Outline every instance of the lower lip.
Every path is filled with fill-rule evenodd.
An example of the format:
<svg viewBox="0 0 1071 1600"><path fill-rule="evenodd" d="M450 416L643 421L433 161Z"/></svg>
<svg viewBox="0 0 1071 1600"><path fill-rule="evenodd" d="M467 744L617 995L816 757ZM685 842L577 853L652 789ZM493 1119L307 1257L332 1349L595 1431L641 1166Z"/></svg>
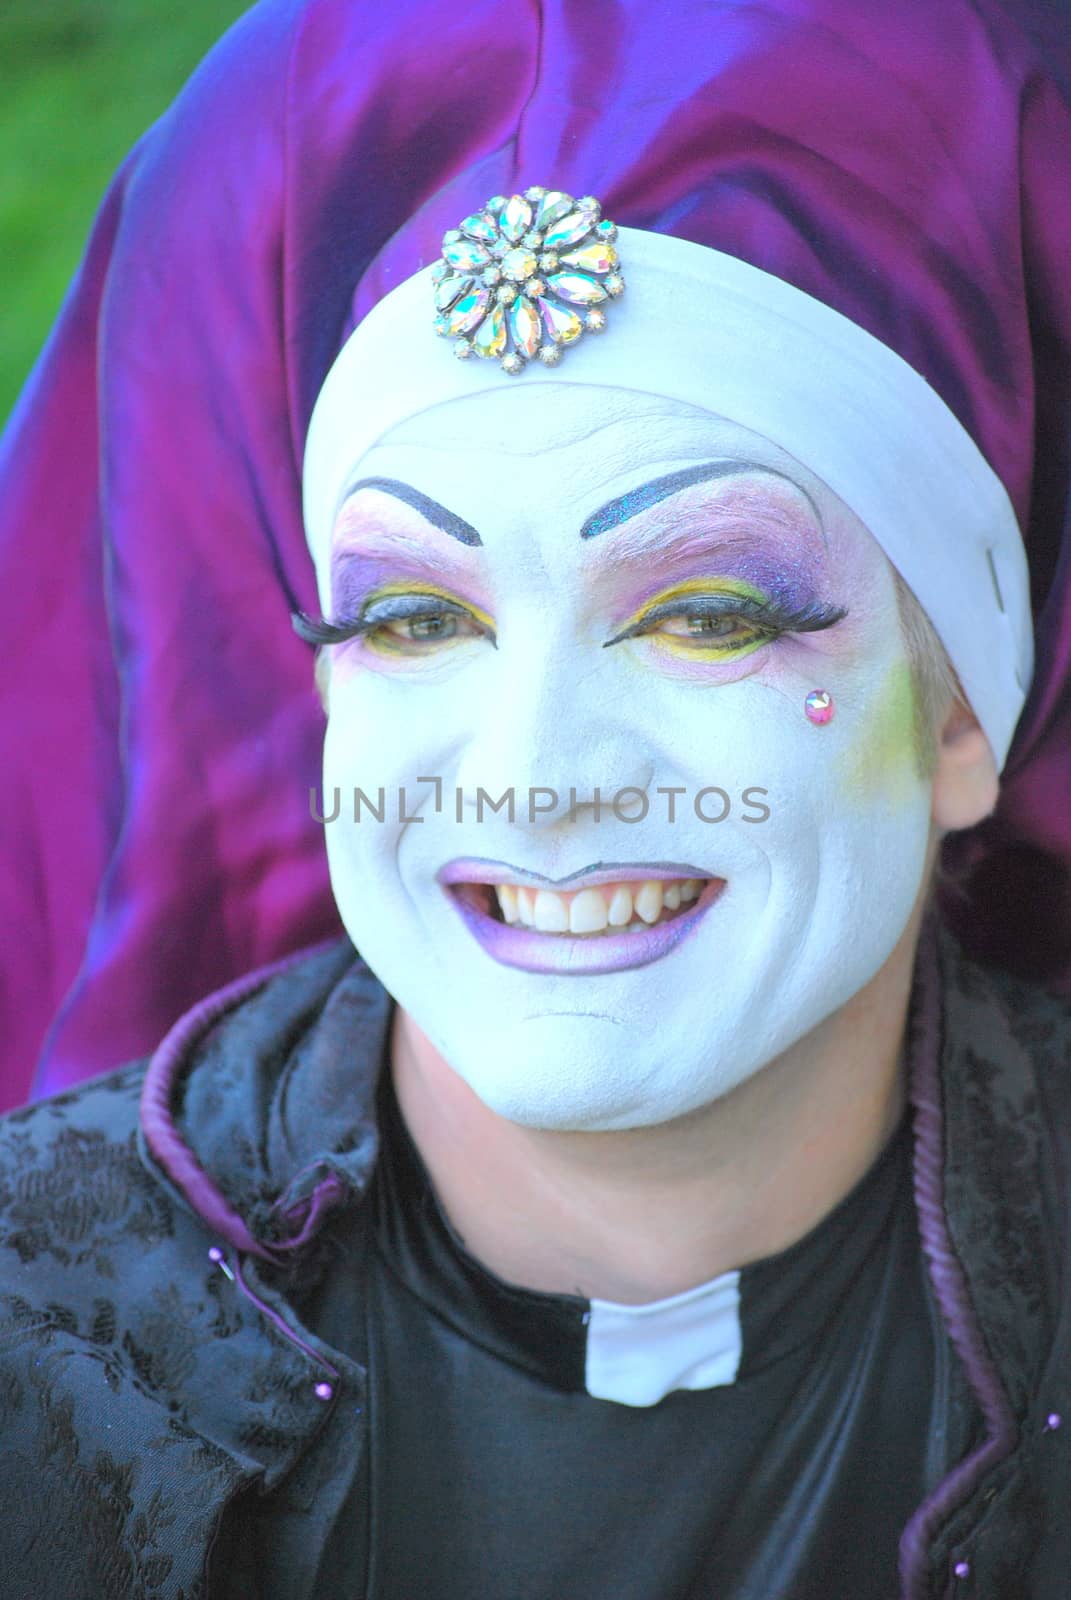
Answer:
<svg viewBox="0 0 1071 1600"><path fill-rule="evenodd" d="M500 922L448 888L447 896L481 947L499 963L533 973L588 976L612 973L646 965L662 958L691 933L725 888L725 880L711 879L691 909L668 920L636 932L582 937L543 933L524 926Z"/></svg>

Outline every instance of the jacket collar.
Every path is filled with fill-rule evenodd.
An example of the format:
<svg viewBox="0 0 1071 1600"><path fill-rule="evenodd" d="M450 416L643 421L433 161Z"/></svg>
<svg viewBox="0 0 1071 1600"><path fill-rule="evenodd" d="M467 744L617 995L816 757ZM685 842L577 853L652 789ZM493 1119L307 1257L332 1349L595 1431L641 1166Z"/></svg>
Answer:
<svg viewBox="0 0 1071 1600"><path fill-rule="evenodd" d="M148 1064L141 1103L142 1132L149 1152L171 1188L219 1236L239 1250L280 1265L300 1253L335 1209L359 1199L367 1185L378 1149L374 1107L375 1086L387 1043L393 1001L345 938L255 971L199 1003L174 1026Z"/></svg>
<svg viewBox="0 0 1071 1600"><path fill-rule="evenodd" d="M1047 1182L1036 1073L1045 1066L1023 1038L1023 1024L1055 1004L1041 992L970 963L952 936L931 919L920 942L909 1020L909 1091L914 1113L914 1186L920 1235L935 1298L947 1332L961 1361L985 1425L985 1440L942 1481L909 1521L900 1545L904 1596L925 1596L931 1569L952 1565L952 1552L976 1519L979 1495L991 1499L1009 1480L1007 1465L1016 1448L1053 1335L1056 1267L1039 1200ZM1031 1532L1021 1516L1016 1532L1027 1542Z"/></svg>

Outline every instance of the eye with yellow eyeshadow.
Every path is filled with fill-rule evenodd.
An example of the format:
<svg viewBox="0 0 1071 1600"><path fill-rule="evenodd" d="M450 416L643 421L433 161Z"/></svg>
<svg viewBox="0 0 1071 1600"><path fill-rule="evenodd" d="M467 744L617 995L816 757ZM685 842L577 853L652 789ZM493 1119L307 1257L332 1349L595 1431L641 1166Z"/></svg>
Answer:
<svg viewBox="0 0 1071 1600"><path fill-rule="evenodd" d="M652 624L645 632L665 640L676 646L700 650L714 650L720 653L736 653L744 649L753 649L773 636L747 621L736 611L707 611L700 603L693 603L685 610L664 617L660 625Z"/></svg>
<svg viewBox="0 0 1071 1600"><path fill-rule="evenodd" d="M846 615L845 609L816 602L789 608L754 591L709 587L704 589L699 583L659 596L645 605L632 623L605 642L604 648L631 638L649 637L677 653L738 658L785 634L813 632L830 627Z"/></svg>
<svg viewBox="0 0 1071 1600"><path fill-rule="evenodd" d="M485 638L497 648L494 626L489 616L478 608L466 605L437 590L396 589L378 591L365 600L355 618L312 618L301 612L292 613L292 625L300 637L315 645L340 644L359 637L377 652L390 655L426 655L468 639Z"/></svg>

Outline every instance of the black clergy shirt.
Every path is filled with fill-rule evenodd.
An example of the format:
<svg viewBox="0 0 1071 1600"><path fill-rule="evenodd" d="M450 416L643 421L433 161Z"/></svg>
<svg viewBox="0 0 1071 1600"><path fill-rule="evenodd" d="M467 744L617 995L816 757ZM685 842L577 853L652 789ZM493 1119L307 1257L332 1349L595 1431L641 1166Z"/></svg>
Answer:
<svg viewBox="0 0 1071 1600"><path fill-rule="evenodd" d="M363 1520L367 1568L353 1575L353 1600L842 1600L896 1600L898 1539L912 1511L981 1435L961 1371L932 1305L911 1197L909 1124L906 1117L871 1169L826 1218L791 1248L651 1308L629 1308L507 1285L470 1256L442 1213L384 1073L379 1094L383 1143L359 1239L304 1313L319 1336L369 1365L371 1398L361 1499L344 1513Z"/></svg>

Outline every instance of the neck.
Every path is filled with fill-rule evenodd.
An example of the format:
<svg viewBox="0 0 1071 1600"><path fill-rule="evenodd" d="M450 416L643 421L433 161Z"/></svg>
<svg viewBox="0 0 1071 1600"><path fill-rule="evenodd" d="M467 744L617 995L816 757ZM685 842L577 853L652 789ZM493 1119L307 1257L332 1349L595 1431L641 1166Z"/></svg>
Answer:
<svg viewBox="0 0 1071 1600"><path fill-rule="evenodd" d="M598 1133L545 1131L512 1124L485 1107L400 1007L395 1014L391 1041L393 1078L399 1106L446 1213L471 1254L502 1279L531 1289L636 1304L668 1297L791 1246L820 1222L867 1172L899 1122L905 1098L901 1056L920 914L918 909L894 952L868 985L804 1039L721 1099L683 1118L653 1127Z"/></svg>

